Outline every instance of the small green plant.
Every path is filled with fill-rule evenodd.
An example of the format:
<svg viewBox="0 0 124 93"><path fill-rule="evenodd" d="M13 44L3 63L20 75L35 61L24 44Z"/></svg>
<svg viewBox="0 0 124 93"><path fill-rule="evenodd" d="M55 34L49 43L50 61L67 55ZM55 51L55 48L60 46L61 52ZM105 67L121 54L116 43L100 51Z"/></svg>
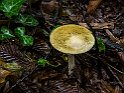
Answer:
<svg viewBox="0 0 124 93"><path fill-rule="evenodd" d="M45 65L46 65L48 61L45 59L42 58L38 59L38 65L41 65L39 66L45 67Z"/></svg>
<svg viewBox="0 0 124 93"><path fill-rule="evenodd" d="M19 15L16 19L16 21L15 19L16 23L20 23L24 25L25 26L37 26L39 23L33 16L25 14L24 15L20 14Z"/></svg>
<svg viewBox="0 0 124 93"><path fill-rule="evenodd" d="M17 16L22 6L22 4L26 1L24 0L2 0L2 1L0 5L0 10L4 12L5 16L9 17L10 18L13 16Z"/></svg>
<svg viewBox="0 0 124 93"><path fill-rule="evenodd" d="M100 38L98 38L97 41L99 52L101 52L105 53L106 50L105 45L102 39Z"/></svg>
<svg viewBox="0 0 124 93"><path fill-rule="evenodd" d="M4 12L4 15L10 19L12 19L14 16L14 20L16 23L20 23L24 25L25 26L37 26L39 23L33 16L25 14L22 15L20 12L21 8L23 4L23 2L24 4L26 0L2 0L0 4L0 10ZM33 40L34 40L32 36L25 35L25 27L18 27L16 28L15 29L15 33L16 35L19 39L23 46L28 46L33 45ZM11 39L9 38L15 37L15 36L11 34L9 28L3 26L1 29L0 38L0 40Z"/></svg>
<svg viewBox="0 0 124 93"><path fill-rule="evenodd" d="M57 67L61 65L58 61L57 64L58 65L54 65L52 64L47 60L43 58L39 58L41 59L38 59L38 65L44 67L47 65L49 65L53 67Z"/></svg>
<svg viewBox="0 0 124 93"><path fill-rule="evenodd" d="M20 41L23 45L24 46L28 46L33 45L33 37L31 36L25 35L25 31L26 32L24 27L17 27L15 30L15 34L17 35L20 40Z"/></svg>
<svg viewBox="0 0 124 93"><path fill-rule="evenodd" d="M25 46L29 46L33 45L33 40L34 40L32 36L25 35L21 37L20 36L20 40L24 47Z"/></svg>
<svg viewBox="0 0 124 93"><path fill-rule="evenodd" d="M9 28L8 28L4 26L1 27L0 36L0 40L11 39L9 38L15 37L12 33L11 35Z"/></svg>

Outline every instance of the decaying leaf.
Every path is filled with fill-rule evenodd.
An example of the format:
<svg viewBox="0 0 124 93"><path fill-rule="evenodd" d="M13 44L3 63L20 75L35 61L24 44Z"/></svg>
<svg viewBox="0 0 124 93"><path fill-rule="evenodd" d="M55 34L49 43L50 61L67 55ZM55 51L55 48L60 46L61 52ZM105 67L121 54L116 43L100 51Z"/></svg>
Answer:
<svg viewBox="0 0 124 93"><path fill-rule="evenodd" d="M18 64L15 62L8 63L1 59L0 60L0 67L5 69L11 72L16 72L21 71L22 67Z"/></svg>
<svg viewBox="0 0 124 93"><path fill-rule="evenodd" d="M124 64L124 52L118 52L118 54L120 58L122 60L123 66Z"/></svg>
<svg viewBox="0 0 124 93"><path fill-rule="evenodd" d="M5 64L4 60L0 58L0 65L1 67Z"/></svg>
<svg viewBox="0 0 124 93"><path fill-rule="evenodd" d="M104 93L120 93L120 89L117 85L115 88L105 81L101 80L101 86L98 87L101 87L102 91L104 91Z"/></svg>
<svg viewBox="0 0 124 93"><path fill-rule="evenodd" d="M122 38L117 41L117 43L124 46L124 35Z"/></svg>
<svg viewBox="0 0 124 93"><path fill-rule="evenodd" d="M21 70L21 65L20 67L17 63L13 62L11 63L7 63L3 65L4 67L5 68L13 72L16 72Z"/></svg>
<svg viewBox="0 0 124 93"><path fill-rule="evenodd" d="M58 8L58 2L56 0L52 0L49 2L44 2L44 0L41 4L41 9L42 9L44 13L50 14L52 12L57 8Z"/></svg>
<svg viewBox="0 0 124 93"><path fill-rule="evenodd" d="M87 13L91 13L90 14L94 12L102 0L90 0L89 3L88 7L87 8Z"/></svg>
<svg viewBox="0 0 124 93"><path fill-rule="evenodd" d="M6 70L2 70L4 69L0 68L0 83L1 83L5 82L5 78L9 75L12 73Z"/></svg>
<svg viewBox="0 0 124 93"><path fill-rule="evenodd" d="M111 93L120 93L120 87L118 86L116 86L114 91Z"/></svg>

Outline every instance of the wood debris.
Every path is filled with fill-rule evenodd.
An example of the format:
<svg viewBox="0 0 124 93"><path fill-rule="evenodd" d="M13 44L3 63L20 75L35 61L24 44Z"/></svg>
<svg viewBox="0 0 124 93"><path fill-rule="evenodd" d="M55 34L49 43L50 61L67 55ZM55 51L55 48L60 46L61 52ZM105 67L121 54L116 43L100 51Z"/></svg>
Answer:
<svg viewBox="0 0 124 93"><path fill-rule="evenodd" d="M114 27L114 23L90 23L90 25L91 25L93 29L113 29ZM79 25L89 28L86 23L79 23Z"/></svg>
<svg viewBox="0 0 124 93"><path fill-rule="evenodd" d="M121 45L122 43L123 42L116 37L107 29L106 28L106 32L112 41ZM124 52L117 52L118 55L122 61L123 65L124 63Z"/></svg>

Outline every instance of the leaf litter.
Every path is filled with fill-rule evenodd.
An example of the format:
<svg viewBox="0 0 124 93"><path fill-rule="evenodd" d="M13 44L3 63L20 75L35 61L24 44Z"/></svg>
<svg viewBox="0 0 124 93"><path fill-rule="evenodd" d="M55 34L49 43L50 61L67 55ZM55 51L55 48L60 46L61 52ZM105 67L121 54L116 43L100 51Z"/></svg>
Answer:
<svg viewBox="0 0 124 93"><path fill-rule="evenodd" d="M88 0L41 0L23 0L11 0L11 4L6 0L2 0L0 7L0 26L6 26L6 28L1 31L0 35L9 35L9 38L5 37L0 40L0 93L123 93L124 91L124 37L124 16L123 8L124 3L123 0L91 0L88 6ZM86 27L92 31L96 39L101 39L88 53L80 54L75 56L76 60L76 65L73 72L71 76L68 76L68 69L67 65L68 57L67 55L56 50L50 45L49 40L49 35L54 28L66 24L78 24ZM16 28L20 28L21 27L25 28L25 31L23 31L18 35L14 32ZM33 42L28 39L27 37L33 38ZM10 10L5 10L6 6L11 8L7 8ZM13 6L16 1L18 4ZM91 2L97 2L94 4ZM92 3L94 6L92 9ZM105 52L99 52L103 50ZM7 31L6 33L2 31ZM22 37L27 36L24 38ZM46 63L43 62L50 62Z"/></svg>

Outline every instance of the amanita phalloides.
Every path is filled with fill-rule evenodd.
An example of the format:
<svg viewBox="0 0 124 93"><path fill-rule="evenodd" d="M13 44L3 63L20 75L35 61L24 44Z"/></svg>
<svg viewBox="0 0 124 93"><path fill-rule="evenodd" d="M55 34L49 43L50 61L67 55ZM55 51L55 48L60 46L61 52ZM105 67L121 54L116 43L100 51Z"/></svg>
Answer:
<svg viewBox="0 0 124 93"><path fill-rule="evenodd" d="M95 42L94 36L93 36L91 31L90 31L86 28L78 25L72 24L67 24L69 25L64 25L57 28L52 31L50 35L50 42L53 47L59 51L63 53L67 53L68 55L68 75L71 75L75 66L75 59L74 55L77 54L85 53L86 52L90 50L93 46Z"/></svg>

